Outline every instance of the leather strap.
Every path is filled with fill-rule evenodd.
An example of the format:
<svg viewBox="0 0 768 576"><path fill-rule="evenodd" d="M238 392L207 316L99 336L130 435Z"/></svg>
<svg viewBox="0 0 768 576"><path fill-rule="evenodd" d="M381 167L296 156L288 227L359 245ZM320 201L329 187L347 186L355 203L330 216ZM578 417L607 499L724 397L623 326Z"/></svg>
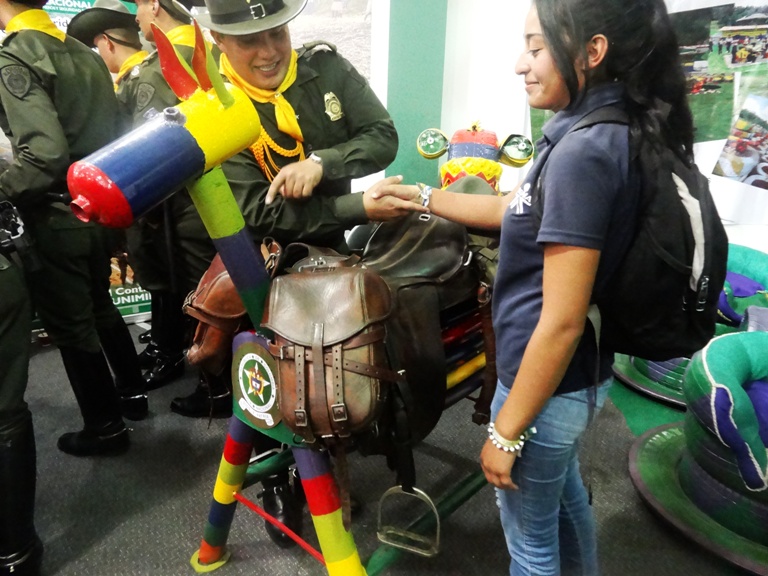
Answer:
<svg viewBox="0 0 768 576"><path fill-rule="evenodd" d="M345 340L342 344L344 350L348 350L369 345L376 342L384 340L386 333L385 328L381 325L370 326L368 332L362 332L352 337ZM270 343L269 348L271 354L279 359L288 358L286 354L290 353L291 345L282 346L278 346Z"/></svg>
<svg viewBox="0 0 768 576"><path fill-rule="evenodd" d="M295 413L294 413L296 425L300 430L300 434L308 443L313 443L315 439L309 424L309 415L307 403L305 357L305 348L302 346L296 346L295 354L296 394L297 399Z"/></svg>
<svg viewBox="0 0 768 576"><path fill-rule="evenodd" d="M405 381L405 375L387 368L380 367L365 363L357 362L342 358L342 368L345 370L380 380L390 382L398 382ZM270 343L269 348L270 353L279 360L295 360L296 353L296 349L299 348L303 351L304 357L306 362L314 364L314 352L298 345L278 346ZM333 361L332 352L323 353L323 365L333 367Z"/></svg>
<svg viewBox="0 0 768 576"><path fill-rule="evenodd" d="M482 332L486 362L484 370L483 381L478 397L474 404L473 423L484 425L490 423L490 408L497 384L496 353L495 335L492 322L492 308L490 304L490 298L480 289L478 293L479 308L482 325Z"/></svg>
<svg viewBox="0 0 768 576"><path fill-rule="evenodd" d="M351 528L351 509L350 486L346 449L348 444L342 439L333 442L331 450L334 457L336 479L339 489L339 495L342 515L343 526L348 533Z"/></svg>
<svg viewBox="0 0 768 576"><path fill-rule="evenodd" d="M314 379L314 388L315 392L319 397L319 406L328 406L328 396L326 388L325 375L325 367L324 363L318 362L312 362L312 367ZM324 323L313 323L312 358L322 357L323 353L323 341Z"/></svg>
<svg viewBox="0 0 768 576"><path fill-rule="evenodd" d="M327 384L332 387L332 393L328 395L329 400L334 402L328 406L336 433L342 438L350 436L347 407L345 403L344 394L343 359L342 344L337 344L332 347L331 355L332 357L332 381Z"/></svg>

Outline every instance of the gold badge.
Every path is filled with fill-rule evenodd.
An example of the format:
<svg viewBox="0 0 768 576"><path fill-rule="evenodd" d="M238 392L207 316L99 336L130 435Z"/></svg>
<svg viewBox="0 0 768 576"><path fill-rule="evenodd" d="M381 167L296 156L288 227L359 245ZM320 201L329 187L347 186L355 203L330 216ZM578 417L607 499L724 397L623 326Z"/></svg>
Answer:
<svg viewBox="0 0 768 576"><path fill-rule="evenodd" d="M325 113L327 114L331 121L336 121L340 119L344 116L340 102L337 96L333 92L325 93L324 99L325 103Z"/></svg>

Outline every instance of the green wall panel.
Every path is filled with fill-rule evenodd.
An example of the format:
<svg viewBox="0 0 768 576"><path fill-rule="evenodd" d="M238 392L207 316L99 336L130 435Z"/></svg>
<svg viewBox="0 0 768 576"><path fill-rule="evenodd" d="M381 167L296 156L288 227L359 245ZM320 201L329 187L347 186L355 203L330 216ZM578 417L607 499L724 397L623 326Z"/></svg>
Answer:
<svg viewBox="0 0 768 576"><path fill-rule="evenodd" d="M387 98L387 107L394 120L399 136L399 150L395 160L386 171L387 175L402 174L408 183L419 181L435 185L439 183L437 164L434 160L426 160L419 155L415 145L418 134L426 128L441 126L442 97L446 32L447 0L391 0L390 10L389 63Z"/></svg>

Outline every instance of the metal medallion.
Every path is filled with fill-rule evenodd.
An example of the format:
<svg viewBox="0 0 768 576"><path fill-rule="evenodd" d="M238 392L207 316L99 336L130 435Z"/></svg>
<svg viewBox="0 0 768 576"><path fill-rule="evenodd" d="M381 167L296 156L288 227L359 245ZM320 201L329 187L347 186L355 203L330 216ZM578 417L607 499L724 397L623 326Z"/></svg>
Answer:
<svg viewBox="0 0 768 576"><path fill-rule="evenodd" d="M324 95L325 107L325 113L327 114L331 121L336 121L344 117L344 113L340 102L337 96L333 92L329 92Z"/></svg>

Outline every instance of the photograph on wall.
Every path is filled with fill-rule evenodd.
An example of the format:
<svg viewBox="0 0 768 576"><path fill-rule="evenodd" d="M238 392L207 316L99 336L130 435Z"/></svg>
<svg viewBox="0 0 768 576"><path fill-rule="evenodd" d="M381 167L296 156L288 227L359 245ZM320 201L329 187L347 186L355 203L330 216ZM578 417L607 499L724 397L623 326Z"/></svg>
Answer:
<svg viewBox="0 0 768 576"><path fill-rule="evenodd" d="M678 38L680 58L686 79L689 104L694 117L695 133L695 142L701 142L723 139L727 137L731 127L734 105L734 92L736 75L730 63L731 38L726 42L721 29L732 20L734 8L732 4L724 6L701 8L672 13L671 18Z"/></svg>
<svg viewBox="0 0 768 576"><path fill-rule="evenodd" d="M712 173L748 185L768 190L768 96L762 96L750 95L746 100L728 137Z"/></svg>

